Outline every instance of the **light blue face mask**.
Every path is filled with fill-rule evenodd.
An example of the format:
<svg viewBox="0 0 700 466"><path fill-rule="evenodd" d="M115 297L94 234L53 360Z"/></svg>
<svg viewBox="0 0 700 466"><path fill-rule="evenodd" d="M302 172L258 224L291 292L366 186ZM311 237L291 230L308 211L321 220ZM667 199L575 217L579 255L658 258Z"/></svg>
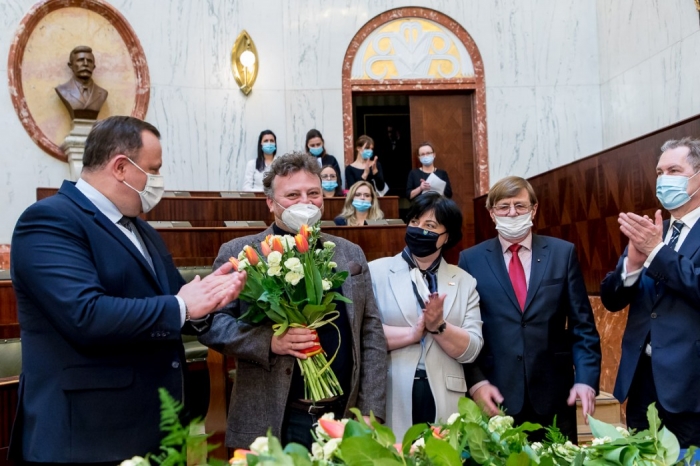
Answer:
<svg viewBox="0 0 700 466"><path fill-rule="evenodd" d="M369 210L373 202L369 201L356 199L354 200L353 200L352 204L355 209L360 212L365 212Z"/></svg>
<svg viewBox="0 0 700 466"><path fill-rule="evenodd" d="M328 191L333 191L337 188L338 184L337 181L322 181L322 186L323 190Z"/></svg>
<svg viewBox="0 0 700 466"><path fill-rule="evenodd" d="M696 176L700 172L696 172L695 174L689 177L685 176L669 175L661 175L657 177L656 192L657 197L664 208L668 210L674 210L686 204L698 191L697 189L693 194L689 195L687 191L689 180Z"/></svg>
<svg viewBox="0 0 700 466"><path fill-rule="evenodd" d="M274 143L263 143L262 146L262 150L264 153L269 155L274 153L276 150L276 144Z"/></svg>
<svg viewBox="0 0 700 466"><path fill-rule="evenodd" d="M371 158L373 154L373 150L371 149L364 149L361 154L363 159L369 159Z"/></svg>
<svg viewBox="0 0 700 466"><path fill-rule="evenodd" d="M318 157L322 155L324 150L323 146L318 146L320 147L315 147L309 148L309 152L314 156Z"/></svg>
<svg viewBox="0 0 700 466"><path fill-rule="evenodd" d="M420 156L419 159L420 161L423 166L428 166L432 165L435 157L432 155L427 155L425 156Z"/></svg>

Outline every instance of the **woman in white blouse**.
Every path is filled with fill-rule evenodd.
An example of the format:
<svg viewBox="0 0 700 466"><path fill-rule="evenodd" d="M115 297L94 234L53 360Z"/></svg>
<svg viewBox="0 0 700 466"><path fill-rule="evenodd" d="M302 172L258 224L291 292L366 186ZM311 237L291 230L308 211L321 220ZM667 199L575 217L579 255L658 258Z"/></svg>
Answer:
<svg viewBox="0 0 700 466"><path fill-rule="evenodd" d="M264 175L268 170L276 154L277 149L276 144L276 135L270 130L265 130L260 133L257 149L258 154L256 159L248 161L246 166L242 191L263 191L263 186L262 182Z"/></svg>
<svg viewBox="0 0 700 466"><path fill-rule="evenodd" d="M458 400L468 392L462 364L473 362L483 346L482 327L476 281L470 274L444 260L443 251L457 244L461 240L462 214L455 202L435 192L428 192L418 197L408 213L409 224L406 231L406 248L397 256L378 259L369 263L375 296L382 319L388 348L389 371L387 397L387 422L400 440L411 425L424 422L446 421L451 414L458 411Z"/></svg>

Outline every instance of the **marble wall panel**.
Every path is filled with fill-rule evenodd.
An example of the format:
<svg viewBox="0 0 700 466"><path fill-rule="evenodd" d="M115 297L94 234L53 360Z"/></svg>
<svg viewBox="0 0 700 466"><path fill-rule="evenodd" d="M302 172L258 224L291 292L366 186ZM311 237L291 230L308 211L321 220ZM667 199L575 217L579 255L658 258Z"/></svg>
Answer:
<svg viewBox="0 0 700 466"><path fill-rule="evenodd" d="M6 57L15 34L16 27L20 22L27 10L26 2L21 0L3 0L0 4L0 51L5 51L0 57L0 70L5 75L7 68L7 61Z"/></svg>
<svg viewBox="0 0 700 466"><path fill-rule="evenodd" d="M536 88L537 108L537 132L538 136L536 172L543 172L553 167L563 165L596 152L602 147L602 130L600 120L600 88L595 84L585 86L545 86Z"/></svg>
<svg viewBox="0 0 700 466"><path fill-rule="evenodd" d="M288 140L287 148L295 150L305 150L305 137L308 130L314 128L319 130L323 135L326 149L329 154L335 155L340 165L344 166L343 154L342 121L337 111L341 104L341 94L333 90L299 90L299 91L286 91L286 103L287 111L286 132Z"/></svg>
<svg viewBox="0 0 700 466"><path fill-rule="evenodd" d="M599 85L598 49L592 45L597 44L596 11L594 2L583 2L576 0L541 0L534 3L534 31L535 69L537 85L560 85ZM542 24L548 24L547 28L538 26Z"/></svg>

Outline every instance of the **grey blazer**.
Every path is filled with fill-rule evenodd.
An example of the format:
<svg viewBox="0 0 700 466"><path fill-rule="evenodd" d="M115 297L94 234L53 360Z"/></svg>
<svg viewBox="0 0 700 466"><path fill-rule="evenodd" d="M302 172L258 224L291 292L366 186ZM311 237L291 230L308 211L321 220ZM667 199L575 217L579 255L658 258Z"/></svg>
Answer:
<svg viewBox="0 0 700 466"><path fill-rule="evenodd" d="M235 448L246 448L259 436L264 436L270 427L274 436L280 436L295 360L292 356L279 356L271 352L270 344L273 333L271 324L251 325L239 321L236 317L240 315L239 304L237 300L215 316L209 332L199 336L202 343L226 355L237 357L237 376L231 395L226 436L226 445ZM374 412L375 416L386 419L387 346L379 313L372 290L372 283L366 259L360 247L342 238L323 234L322 241L333 241L336 245L334 258L339 270L349 271L350 275L342 286L343 294L354 302L346 305L347 314L353 337L351 344L353 359L352 388L348 396L346 416L349 408L356 407L363 413ZM236 257L246 244L259 244L268 234L273 234L272 227L259 234L235 239L221 246L214 268L218 268L231 257Z"/></svg>

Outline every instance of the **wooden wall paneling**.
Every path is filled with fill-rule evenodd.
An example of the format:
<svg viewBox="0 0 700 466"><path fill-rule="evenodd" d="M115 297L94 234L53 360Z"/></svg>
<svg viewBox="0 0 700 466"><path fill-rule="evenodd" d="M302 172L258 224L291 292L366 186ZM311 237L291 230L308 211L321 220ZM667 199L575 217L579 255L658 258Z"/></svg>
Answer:
<svg viewBox="0 0 700 466"><path fill-rule="evenodd" d="M0 280L0 339L20 338L20 333L17 311L17 304L11 280Z"/></svg>

